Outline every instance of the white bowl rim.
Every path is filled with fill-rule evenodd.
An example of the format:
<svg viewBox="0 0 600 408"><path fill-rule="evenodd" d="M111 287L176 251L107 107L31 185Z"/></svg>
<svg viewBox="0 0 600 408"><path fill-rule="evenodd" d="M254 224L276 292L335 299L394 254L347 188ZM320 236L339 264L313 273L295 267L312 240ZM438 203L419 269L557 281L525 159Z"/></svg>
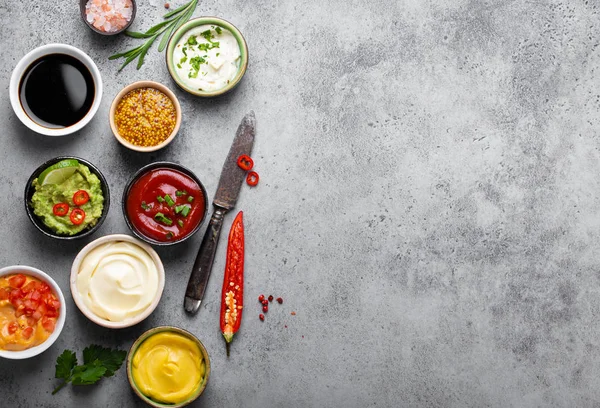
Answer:
<svg viewBox="0 0 600 408"><path fill-rule="evenodd" d="M19 351L0 350L0 357L11 359L25 359L33 357L40 354L49 348L58 338L65 324L66 312L66 303L62 291L57 283L46 273L36 268L23 265L12 265L0 269L0 277L13 274L21 273L35 277L45 282L51 286L54 292L58 296L61 306L59 316L56 322L55 330L43 343L25 350Z"/></svg>
<svg viewBox="0 0 600 408"><path fill-rule="evenodd" d="M72 265L70 279L70 288L73 299L78 308L88 319L97 324L104 327L114 329L118 329L130 327L139 323L148 317L156 308L162 296L165 283L165 274L163 264L158 254L151 246L138 239L126 234L109 234L101 237L91 242L81 249L77 255ZM120 322L114 322L101 318L88 308L81 296L77 288L77 277L80 265L83 259L91 250L102 244L114 241L124 241L132 243L139 246L147 252L156 264L159 276L158 290L152 302L144 312L140 314Z"/></svg>
<svg viewBox="0 0 600 408"><path fill-rule="evenodd" d="M103 93L103 86L100 72L93 60L83 51L71 45L59 43L51 43L36 48L27 53L17 64L12 72L9 89L10 99L13 110L21 122L30 129L37 133L48 136L63 136L71 134L79 130L89 123L99 109ZM20 102L19 93L19 87L21 79L23 75L31 63L46 55L54 54L56 53L63 53L74 57L81 61L91 72L95 87L95 93L93 102L87 114L79 121L71 126L59 129L52 129L44 127L36 123L25 113Z"/></svg>

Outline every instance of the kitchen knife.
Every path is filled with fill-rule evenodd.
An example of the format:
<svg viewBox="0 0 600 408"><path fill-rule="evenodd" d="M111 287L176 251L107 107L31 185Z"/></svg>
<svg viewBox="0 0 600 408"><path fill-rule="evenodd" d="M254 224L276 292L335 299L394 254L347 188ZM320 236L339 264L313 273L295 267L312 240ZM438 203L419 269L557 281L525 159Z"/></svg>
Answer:
<svg viewBox="0 0 600 408"><path fill-rule="evenodd" d="M253 148L256 128L256 121L254 112L250 111L242 120L238 128L236 135L224 164L213 203L214 210L197 255L185 294L184 309L189 313L196 313L200 307L210 275L225 214L235 206L246 172L237 165L238 157L245 154L250 156Z"/></svg>

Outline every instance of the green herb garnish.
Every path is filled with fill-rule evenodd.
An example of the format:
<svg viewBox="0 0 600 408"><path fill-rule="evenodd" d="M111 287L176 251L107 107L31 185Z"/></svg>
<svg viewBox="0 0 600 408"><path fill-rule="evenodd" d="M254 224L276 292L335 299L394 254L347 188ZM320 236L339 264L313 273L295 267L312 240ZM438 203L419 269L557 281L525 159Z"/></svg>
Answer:
<svg viewBox="0 0 600 408"><path fill-rule="evenodd" d="M185 56L181 58L179 64L182 64L186 62L187 60L187 56L186 58Z"/></svg>
<svg viewBox="0 0 600 408"><path fill-rule="evenodd" d="M222 32L222 31L221 27L217 27L219 26L215 27L215 31L218 32L216 33L220 35Z"/></svg>
<svg viewBox="0 0 600 408"><path fill-rule="evenodd" d="M182 68L180 64L178 62L177 66L180 70Z"/></svg>
<svg viewBox="0 0 600 408"><path fill-rule="evenodd" d="M185 205L183 209L182 208L181 213L183 217L187 217L191 209L191 207L187 205Z"/></svg>
<svg viewBox="0 0 600 408"><path fill-rule="evenodd" d="M163 223L168 226L172 225L173 221L160 212L159 212L155 214L154 218L155 220Z"/></svg>
<svg viewBox="0 0 600 408"><path fill-rule="evenodd" d="M144 58L150 48L157 38L162 35L157 51L162 52L165 48L169 39L175 30L188 21L194 12L199 0L190 0L189 3L167 13L163 17L165 20L153 26L144 33L140 32L126 31L125 34L133 38L143 39L147 39L145 43L139 46L124 52L115 54L109 57L110 61L124 57L125 61L118 70L120 71L131 62L137 58L138 60L137 67L138 71L144 63Z"/></svg>
<svg viewBox="0 0 600 408"><path fill-rule="evenodd" d="M84 365L77 365L77 359L74 351L66 350L57 358L55 368L55 377L64 381L52 391L53 396L69 382L75 385L88 385L96 383L103 377L111 377L120 368L126 357L127 353L121 350L106 348L96 345L91 345L83 350Z"/></svg>
<svg viewBox="0 0 600 408"><path fill-rule="evenodd" d="M216 53L216 57L218 57L220 54L221 53Z"/></svg>
<svg viewBox="0 0 600 408"><path fill-rule="evenodd" d="M184 224L182 220L178 220L177 222L180 228L183 228Z"/></svg>
<svg viewBox="0 0 600 408"><path fill-rule="evenodd" d="M185 57L186 56L187 58L187 49L188 48L184 47L183 46L182 51Z"/></svg>
<svg viewBox="0 0 600 408"><path fill-rule="evenodd" d="M186 205L179 205L175 207L175 210L174 208L176 214L182 213L181 212L185 206Z"/></svg>
<svg viewBox="0 0 600 408"><path fill-rule="evenodd" d="M198 45L198 43L195 36L190 36L187 41L186 44L190 45Z"/></svg>
<svg viewBox="0 0 600 408"><path fill-rule="evenodd" d="M190 64L193 70L189 72L188 75L189 78L196 78L198 74L200 69L200 65L206 63L206 61L203 57L197 56L190 59Z"/></svg>
<svg viewBox="0 0 600 408"><path fill-rule="evenodd" d="M165 200L168 206L172 206L176 203L175 202L171 197L169 194L168 194L164 196L164 200Z"/></svg>
<svg viewBox="0 0 600 408"><path fill-rule="evenodd" d="M148 210L151 208L145 201L142 201L141 206L143 209L147 211Z"/></svg>
<svg viewBox="0 0 600 408"><path fill-rule="evenodd" d="M187 202L191 202L189 203L193 202L194 198L193 196L189 196L187 200L189 201Z"/></svg>
<svg viewBox="0 0 600 408"><path fill-rule="evenodd" d="M185 190L181 191L177 190L176 192L176 196L179 197L184 196L182 195L187 195L187 192Z"/></svg>
<svg viewBox="0 0 600 408"><path fill-rule="evenodd" d="M162 196L157 196L156 198L159 203L163 203L165 201Z"/></svg>
<svg viewBox="0 0 600 408"><path fill-rule="evenodd" d="M166 239L172 239L174 235L173 233L169 231L169 232L166 233Z"/></svg>

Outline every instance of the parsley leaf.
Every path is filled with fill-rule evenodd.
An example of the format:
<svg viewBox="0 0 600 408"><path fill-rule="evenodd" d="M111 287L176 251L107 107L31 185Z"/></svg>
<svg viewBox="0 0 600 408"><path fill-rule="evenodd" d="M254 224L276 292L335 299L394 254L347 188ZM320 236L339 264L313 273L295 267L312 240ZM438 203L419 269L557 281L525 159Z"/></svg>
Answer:
<svg viewBox="0 0 600 408"><path fill-rule="evenodd" d="M77 361L75 353L69 350L65 350L57 359L55 377L64 381L53 390L53 395L70 382L75 385L88 385L96 383L103 377L108 377L113 376L123 363L126 357L127 352L120 350L107 348L97 345L91 345L83 350L83 357L84 361L83 365L77 365Z"/></svg>
<svg viewBox="0 0 600 408"><path fill-rule="evenodd" d="M222 29L221 28L217 26L215 29L215 31L218 32L216 33L220 35L222 33Z"/></svg>
<svg viewBox="0 0 600 408"><path fill-rule="evenodd" d="M187 44L190 45L197 45L198 43L195 36L190 36L187 41Z"/></svg>
<svg viewBox="0 0 600 408"><path fill-rule="evenodd" d="M77 364L77 359L75 353L69 350L65 350L57 359L55 369L56 367L55 377L59 379L68 379L70 375L72 370Z"/></svg>
<svg viewBox="0 0 600 408"><path fill-rule="evenodd" d="M103 366L100 360L96 359L93 363L75 367L73 371L73 376L71 382L75 385L90 385L95 383L101 379L105 374L107 372L107 368Z"/></svg>
<svg viewBox="0 0 600 408"><path fill-rule="evenodd" d="M206 61L203 57L197 56L192 58L191 58L189 62L193 70L189 72L188 75L189 78L196 78L200 69L200 65L206 63Z"/></svg>
<svg viewBox="0 0 600 408"><path fill-rule="evenodd" d="M104 375L107 377L114 375L115 371L121 366L126 357L127 352L119 350L114 350L96 345L92 345L83 350L84 360L84 364L89 364L97 360L106 368L106 372Z"/></svg>

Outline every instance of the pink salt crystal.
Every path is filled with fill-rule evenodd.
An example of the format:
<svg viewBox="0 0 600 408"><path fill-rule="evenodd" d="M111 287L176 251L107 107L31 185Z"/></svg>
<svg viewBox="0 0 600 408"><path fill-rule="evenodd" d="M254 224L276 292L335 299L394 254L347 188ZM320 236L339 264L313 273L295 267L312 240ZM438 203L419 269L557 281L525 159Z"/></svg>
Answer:
<svg viewBox="0 0 600 408"><path fill-rule="evenodd" d="M119 31L127 25L131 19L132 15L132 0L88 0L86 7L86 20L99 30L106 32L114 32Z"/></svg>

